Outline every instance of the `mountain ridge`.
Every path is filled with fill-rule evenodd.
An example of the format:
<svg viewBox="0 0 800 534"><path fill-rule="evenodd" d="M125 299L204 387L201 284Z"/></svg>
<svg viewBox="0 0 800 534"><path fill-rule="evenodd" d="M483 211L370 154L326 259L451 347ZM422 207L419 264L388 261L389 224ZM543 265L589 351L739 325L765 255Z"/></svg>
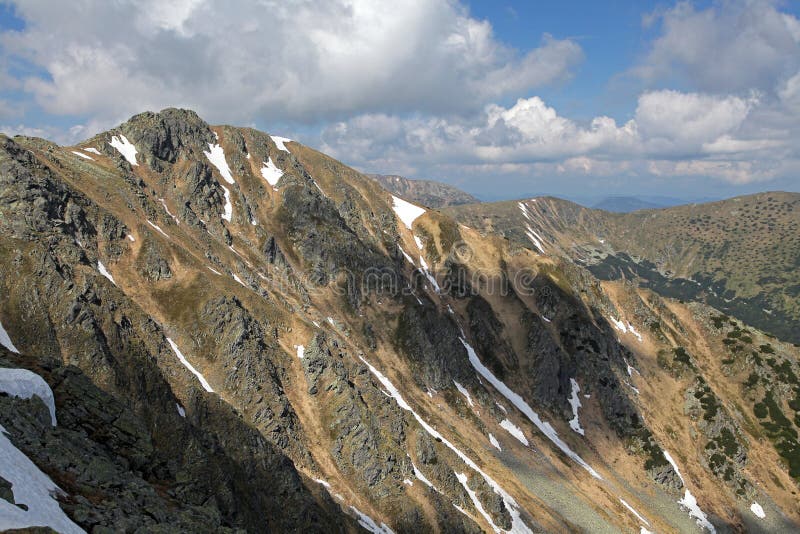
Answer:
<svg viewBox="0 0 800 534"><path fill-rule="evenodd" d="M375 180L384 188L392 193L403 197L413 202L433 208L475 203L480 202L476 197L453 186L445 183L436 181L411 179L396 175L367 174L369 177Z"/></svg>
<svg viewBox="0 0 800 534"><path fill-rule="evenodd" d="M60 147L37 139L3 137L0 157L0 251L2 266L0 320L21 356L2 351L2 365L37 369L52 386L63 432L108 429L106 413L82 419L69 414L89 406L57 383L63 367L85 377L81 391L95 388L131 413L166 468L142 474L143 483L172 498L188 519L166 515L144 519L134 505L113 516L95 501L97 467L83 464L61 507L86 530L146 522L193 530L198 521L241 530L436 531L690 530L698 525L676 502L693 491L703 516L722 529L791 528L800 520L791 506L795 478L790 419L797 365L797 350L702 305L681 304L625 282L597 280L587 269L557 254L542 255L490 231L458 223L443 210L424 210L411 221L401 218L391 194L364 175L298 143L245 128L206 125L193 111L148 112L74 147ZM0 420L16 446L55 477L63 468L50 460L59 449L42 429L20 417L16 399L1 396ZM238 475L219 479L221 498L197 498L212 493L192 460L224 472L220 451L241 471L273 465L262 477L265 489ZM766 409L778 432L766 429L752 407L739 404L742 393ZM266 500L266 527L251 512L260 508L243 497ZM133 455L114 442L104 454L112 458ZM763 521L748 510L756 500L768 513ZM109 490L107 503L124 503L125 496ZM195 447L190 436L216 436ZM676 392L675 399L664 400L663 388Z"/></svg>

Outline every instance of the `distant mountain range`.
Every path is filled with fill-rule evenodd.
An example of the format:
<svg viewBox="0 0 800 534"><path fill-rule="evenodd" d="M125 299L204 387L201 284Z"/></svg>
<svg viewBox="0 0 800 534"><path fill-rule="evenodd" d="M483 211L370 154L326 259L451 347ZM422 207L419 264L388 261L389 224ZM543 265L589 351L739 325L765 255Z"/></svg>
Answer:
<svg viewBox="0 0 800 534"><path fill-rule="evenodd" d="M384 188L392 193L403 197L411 201L428 207L435 208L479 202L477 198L451 185L431 180L415 180L396 175L368 174Z"/></svg>

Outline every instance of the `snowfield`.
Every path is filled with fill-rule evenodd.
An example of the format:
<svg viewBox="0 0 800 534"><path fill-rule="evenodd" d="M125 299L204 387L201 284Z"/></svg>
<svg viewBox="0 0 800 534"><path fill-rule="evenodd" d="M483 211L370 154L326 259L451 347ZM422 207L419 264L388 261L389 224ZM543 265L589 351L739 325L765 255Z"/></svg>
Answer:
<svg viewBox="0 0 800 534"><path fill-rule="evenodd" d="M24 399L29 399L35 396L41 399L48 408L51 416L51 422L54 427L57 424L54 397L51 388L42 377L35 373L26 369L0 368L0 392L12 397Z"/></svg>
<svg viewBox="0 0 800 534"><path fill-rule="evenodd" d="M136 159L137 150L135 147L124 135L120 134L119 136L113 136L109 145L116 149L132 166L138 166Z"/></svg>
<svg viewBox="0 0 800 534"><path fill-rule="evenodd" d="M214 392L210 385L202 374L194 368L190 362L186 359L173 340L167 337L166 339L181 363L193 374L197 377L201 384L204 389L209 392Z"/></svg>
<svg viewBox="0 0 800 534"><path fill-rule="evenodd" d="M409 230L411 230L413 221L427 211L425 209L410 203L393 195L392 194L393 204L393 209L398 217Z"/></svg>
<svg viewBox="0 0 800 534"><path fill-rule="evenodd" d="M0 476L11 484L11 488L15 503L27 506L26 510L12 504L4 499L0 499L0 531L33 527L48 527L62 534L73 534L84 533L61 509L54 495L63 493L48 476L39 469L27 456L14 446L6 434L6 429L0 426Z"/></svg>

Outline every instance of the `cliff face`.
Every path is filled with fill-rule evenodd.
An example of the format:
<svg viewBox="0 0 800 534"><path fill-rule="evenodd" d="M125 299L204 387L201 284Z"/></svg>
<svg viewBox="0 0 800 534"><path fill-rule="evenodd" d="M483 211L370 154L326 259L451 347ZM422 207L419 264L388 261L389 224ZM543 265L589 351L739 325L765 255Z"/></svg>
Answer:
<svg viewBox="0 0 800 534"><path fill-rule="evenodd" d="M460 225L444 213L408 207L367 177L301 144L250 129L208 125L190 111L172 109L141 115L76 147L60 147L40 139L0 137L0 322L2 326L0 368L30 368L52 387L59 425L49 425L39 400L0 395L0 422L12 442L61 488L60 507L86 531L298 531L449 532L649 529L663 531L696 529L698 518L724 528L788 528L799 520L793 501L798 477L795 471L797 350L699 304L680 304L625 283L601 281L559 254L541 255L487 232ZM0 506L17 506L17 494L0 471ZM689 491L698 500L693 518L677 503ZM749 510L754 501L767 511L762 521Z"/></svg>

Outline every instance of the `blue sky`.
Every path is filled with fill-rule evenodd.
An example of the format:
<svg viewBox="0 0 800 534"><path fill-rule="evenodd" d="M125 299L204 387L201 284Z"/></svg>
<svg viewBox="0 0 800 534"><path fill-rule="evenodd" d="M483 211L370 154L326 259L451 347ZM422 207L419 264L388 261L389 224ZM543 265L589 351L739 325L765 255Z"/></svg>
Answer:
<svg viewBox="0 0 800 534"><path fill-rule="evenodd" d="M296 0L292 1L130 0L84 0L79 4L46 0L0 3L0 131L46 137L67 145L119 124L136 112L174 106L193 108L210 122L246 125L294 137L361 170L444 180L489 200L545 193L577 198L622 194L716 198L772 189L800 191L800 3L767 0L661 1L457 2L453 0Z"/></svg>

